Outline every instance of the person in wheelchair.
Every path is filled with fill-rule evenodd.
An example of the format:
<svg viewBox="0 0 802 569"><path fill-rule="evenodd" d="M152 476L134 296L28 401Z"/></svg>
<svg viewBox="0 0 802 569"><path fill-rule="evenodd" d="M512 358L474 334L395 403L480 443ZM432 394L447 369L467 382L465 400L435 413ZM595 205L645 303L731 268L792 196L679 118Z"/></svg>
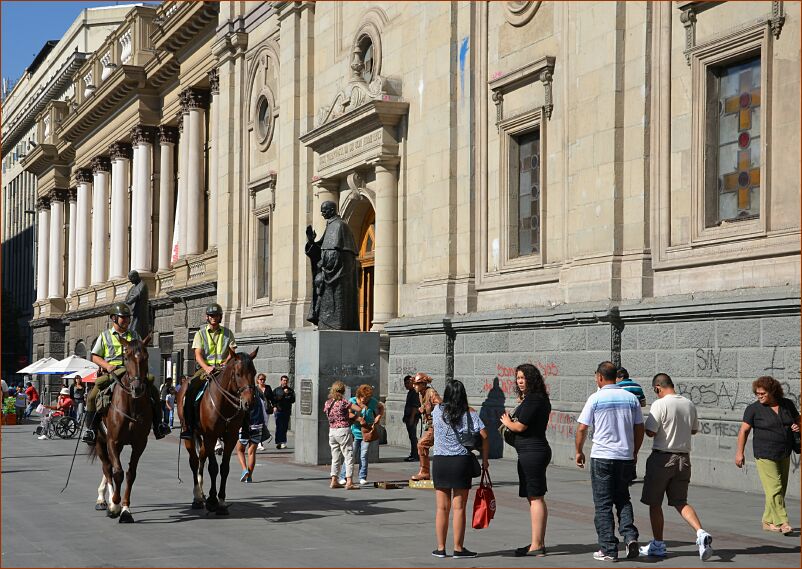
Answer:
<svg viewBox="0 0 802 569"><path fill-rule="evenodd" d="M40 425L37 431L40 432L39 440L49 439L50 426L53 419L62 417L70 414L75 402L70 396L69 389L65 387L61 389L56 406L43 406L47 409L51 409L53 411L43 414Z"/></svg>

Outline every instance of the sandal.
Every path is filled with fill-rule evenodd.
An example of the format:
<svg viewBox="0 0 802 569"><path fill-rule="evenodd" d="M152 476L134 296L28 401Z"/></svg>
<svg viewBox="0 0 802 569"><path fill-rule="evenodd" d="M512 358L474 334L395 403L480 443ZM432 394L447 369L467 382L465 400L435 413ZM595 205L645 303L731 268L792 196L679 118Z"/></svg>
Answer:
<svg viewBox="0 0 802 569"><path fill-rule="evenodd" d="M343 488L344 486L335 481L330 483L330 488L333 489Z"/></svg>
<svg viewBox="0 0 802 569"><path fill-rule="evenodd" d="M358 490L361 488L357 485L351 484L350 485L346 485L344 488L347 490Z"/></svg>
<svg viewBox="0 0 802 569"><path fill-rule="evenodd" d="M763 521L762 524L762 528L764 531L777 532L781 532L781 526L777 526L771 523L770 523Z"/></svg>
<svg viewBox="0 0 802 569"><path fill-rule="evenodd" d="M783 535L787 535L793 531L793 529L788 523L787 521L780 526L779 527L777 531L781 532Z"/></svg>

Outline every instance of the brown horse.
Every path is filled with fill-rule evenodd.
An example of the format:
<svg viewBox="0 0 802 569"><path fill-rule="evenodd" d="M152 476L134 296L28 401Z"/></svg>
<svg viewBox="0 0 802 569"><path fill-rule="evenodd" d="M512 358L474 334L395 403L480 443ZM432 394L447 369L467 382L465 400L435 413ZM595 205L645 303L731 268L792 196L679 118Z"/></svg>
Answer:
<svg viewBox="0 0 802 569"><path fill-rule="evenodd" d="M133 340L129 342L122 338L125 373L118 379L112 395L110 407L102 420L102 426L98 431L96 444L92 448L89 455L100 457L103 470L103 479L98 489L98 497L95 510L105 510L108 506L107 515L112 518L119 517L119 523L132 523L134 519L129 510L131 490L136 478L136 469L141 455L146 447L152 421L152 408L146 379L148 372L148 354L145 347L151 338L149 334L144 340ZM131 445L131 454L127 472L123 473L120 457L124 445ZM125 492L122 501L120 494L124 476L126 480ZM105 498L108 492L110 499Z"/></svg>
<svg viewBox="0 0 802 569"><path fill-rule="evenodd" d="M226 489L230 457L238 439L238 432L248 414L255 397L255 381L256 371L253 360L258 352L258 348L250 354L232 352L232 356L226 364L221 373L210 375L206 391L200 402L197 416L198 424L195 428L195 439L183 441L189 454L189 461L194 480L192 509L200 509L206 506L207 511L214 512L218 515L228 515L228 506L225 501ZM203 471L207 458L209 460L208 471L212 482L208 498L203 495ZM180 392L177 404L180 419L183 423L183 399L189 385L185 382ZM224 448L219 468L214 449L217 440L222 437L224 441ZM217 476L219 471L220 477L220 488L218 493L217 486Z"/></svg>

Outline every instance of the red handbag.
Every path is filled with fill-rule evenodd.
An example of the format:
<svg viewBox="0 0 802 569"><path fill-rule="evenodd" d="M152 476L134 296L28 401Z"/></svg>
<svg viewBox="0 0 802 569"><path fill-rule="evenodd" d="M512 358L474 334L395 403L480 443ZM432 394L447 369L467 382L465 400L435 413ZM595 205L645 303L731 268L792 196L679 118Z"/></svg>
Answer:
<svg viewBox="0 0 802 569"><path fill-rule="evenodd" d="M476 491L475 499L473 509L472 527L475 529L483 529L488 527L495 514L496 508L496 503L488 470L483 470L481 477L479 486Z"/></svg>

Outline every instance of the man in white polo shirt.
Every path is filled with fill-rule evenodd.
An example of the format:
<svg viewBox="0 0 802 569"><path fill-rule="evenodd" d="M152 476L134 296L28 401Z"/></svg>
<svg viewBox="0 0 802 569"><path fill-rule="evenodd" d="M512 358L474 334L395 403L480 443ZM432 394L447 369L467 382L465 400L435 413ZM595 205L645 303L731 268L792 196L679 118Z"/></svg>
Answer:
<svg viewBox="0 0 802 569"><path fill-rule="evenodd" d="M629 560L639 555L638 531L634 523L634 515L628 486L635 476L636 457L643 440L644 432L642 412L637 397L616 384L616 366L610 361L600 363L595 374L595 381L599 390L589 397L577 421L578 425L575 440L577 466L584 469L585 459L583 448L589 427L593 427L593 444L591 452L591 478L595 512L594 519L600 550L593 554L594 559L601 561L617 561L619 539L615 535L614 505L618 513L619 531L626 545L626 556Z"/></svg>
<svg viewBox="0 0 802 569"><path fill-rule="evenodd" d="M696 409L691 401L675 392L673 382L667 374L659 373L652 379L652 387L658 399L652 403L645 425L646 434L654 439L652 452L647 461L641 502L649 506L653 538L648 544L640 549L641 554L656 557L666 557L666 547L663 539L664 519L662 509L663 496L667 495L669 506L673 506L696 532L700 558L706 562L712 555L712 536L704 530L694 508L687 502L688 488L691 477L691 464L689 458L692 436L698 432L699 424Z"/></svg>

